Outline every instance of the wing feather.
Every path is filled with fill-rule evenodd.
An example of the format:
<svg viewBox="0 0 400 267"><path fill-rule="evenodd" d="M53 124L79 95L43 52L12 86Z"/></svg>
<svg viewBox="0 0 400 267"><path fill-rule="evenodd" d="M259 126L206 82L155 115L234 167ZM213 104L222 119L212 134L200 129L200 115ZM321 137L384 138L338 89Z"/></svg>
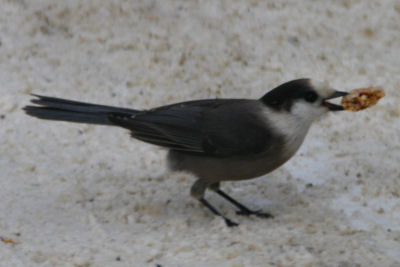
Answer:
<svg viewBox="0 0 400 267"><path fill-rule="evenodd" d="M133 137L146 142L189 153L202 154L213 156L226 156L250 154L258 153L267 149L271 141L271 132L263 121L255 116L253 110L255 102L251 100L242 100L225 99L221 100L211 100L195 101L166 106L138 113L134 115L122 113L110 113L108 117L110 121L117 125L121 126L130 130Z"/></svg>

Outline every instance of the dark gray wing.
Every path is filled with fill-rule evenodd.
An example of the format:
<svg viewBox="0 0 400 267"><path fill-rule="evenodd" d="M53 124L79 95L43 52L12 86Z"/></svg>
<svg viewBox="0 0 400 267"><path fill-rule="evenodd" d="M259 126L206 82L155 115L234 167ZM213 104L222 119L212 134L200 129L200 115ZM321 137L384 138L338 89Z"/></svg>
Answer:
<svg viewBox="0 0 400 267"><path fill-rule="evenodd" d="M264 151L270 144L273 137L270 130L266 127L265 123L256 116L254 112L259 107L255 100L225 99L218 99L214 100L203 100L180 103L168 106L165 106L133 115L122 113L109 113L109 120L115 124L121 126L130 130L133 137L146 142L189 153L200 154L214 156L229 156L255 154Z"/></svg>

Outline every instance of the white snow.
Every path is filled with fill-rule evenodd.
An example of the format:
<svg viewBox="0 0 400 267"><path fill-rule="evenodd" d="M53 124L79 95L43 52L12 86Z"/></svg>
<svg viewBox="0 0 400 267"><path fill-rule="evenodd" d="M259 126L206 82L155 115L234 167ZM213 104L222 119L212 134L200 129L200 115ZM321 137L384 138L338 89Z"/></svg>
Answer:
<svg viewBox="0 0 400 267"><path fill-rule="evenodd" d="M100 1L0 0L0 266L210 266L400 266L400 4L397 0L375 1L342 0L332 1L245 1L176 1L172 0ZM327 80L335 88L348 91L358 87L383 86L387 96L376 106L364 111L331 113L313 125L302 147L293 159L273 173L250 181L223 183L223 189L250 207L275 214L275 219L237 217L232 206L210 192L206 197L227 216L240 223L238 228L227 228L221 218L216 218L189 196L189 190L194 178L184 174L169 174L166 170L163 149L131 139L127 131L117 128L37 120L24 114L21 108L29 103L29 92L103 104L146 109L175 102L203 98L257 98L280 83L300 77Z"/></svg>

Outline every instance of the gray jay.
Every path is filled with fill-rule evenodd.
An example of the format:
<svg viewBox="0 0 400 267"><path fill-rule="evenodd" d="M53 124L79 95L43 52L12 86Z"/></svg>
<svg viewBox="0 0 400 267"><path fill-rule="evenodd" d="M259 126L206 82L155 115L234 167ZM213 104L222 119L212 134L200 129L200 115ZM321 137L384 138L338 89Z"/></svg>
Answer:
<svg viewBox="0 0 400 267"><path fill-rule="evenodd" d="M184 171L193 174L197 179L191 188L191 195L198 200L214 214L222 217L228 226L234 226L238 224L224 216L204 198L206 188L211 189L238 208L237 213L243 215L255 215L267 218L272 216L267 213L251 210L225 193L220 188L220 182L250 179L269 173L283 164L293 156L301 145L313 121L330 110L335 111L343 110L342 106L331 103L326 100L346 95L346 92L335 91L328 84L307 79L298 79L280 85L267 93L259 99L211 99L190 101L144 110L140 110L92 104L39 95L30 102L38 105L24 107L27 114L42 119L104 125L118 126L130 130L131 136L142 141L164 147L168 149L167 163L172 171Z"/></svg>

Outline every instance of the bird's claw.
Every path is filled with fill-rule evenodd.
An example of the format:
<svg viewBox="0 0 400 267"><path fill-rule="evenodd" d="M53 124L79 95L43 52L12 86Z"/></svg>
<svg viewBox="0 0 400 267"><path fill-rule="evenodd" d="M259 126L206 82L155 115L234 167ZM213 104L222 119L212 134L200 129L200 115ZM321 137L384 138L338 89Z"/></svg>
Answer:
<svg viewBox="0 0 400 267"><path fill-rule="evenodd" d="M250 210L240 210L236 211L236 213L237 215L246 216L254 215L261 218L274 218L274 216L268 213L265 213L261 211L263 210L258 210L254 211Z"/></svg>
<svg viewBox="0 0 400 267"><path fill-rule="evenodd" d="M239 226L239 224L229 219L225 218L225 222L228 227L234 227Z"/></svg>

